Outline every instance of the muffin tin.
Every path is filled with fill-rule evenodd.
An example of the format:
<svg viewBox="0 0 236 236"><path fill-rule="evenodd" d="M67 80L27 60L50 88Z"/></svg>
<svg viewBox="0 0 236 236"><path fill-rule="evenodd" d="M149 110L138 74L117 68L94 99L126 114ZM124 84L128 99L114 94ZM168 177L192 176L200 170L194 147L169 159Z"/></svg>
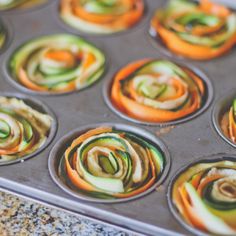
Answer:
<svg viewBox="0 0 236 236"><path fill-rule="evenodd" d="M12 85L7 78L7 62L14 49L29 39L47 34L66 33L72 32L77 35L81 35L104 52L107 59L107 70L102 79L92 86L82 91L58 96L49 96L31 95L33 99L42 101L52 109L58 121L58 131L51 144L36 156L22 163L0 167L0 187L68 210L133 230L137 232L152 235L190 235L188 231L177 222L168 207L167 200L167 187L172 177L180 167L200 157L207 156L218 153L226 153L231 154L235 153L235 148L223 140L214 130L212 119L212 105L198 116L176 126L171 126L172 129L164 129L157 125L153 126L145 125L135 125L115 114L106 104L102 93L118 70L129 63L144 58L165 58L174 60L172 56L167 57L158 50L154 49L150 42L149 29L149 21L157 7L163 6L166 1L146 0L146 15L142 22L129 31L107 36L95 36L83 33L77 32L69 27L65 27L63 22L58 21L58 1L52 1L47 5L35 11L28 10L22 14L16 14L10 11L3 14L4 21L9 21L14 32L14 36L8 49L0 55L0 90L14 94L21 91ZM48 170L48 160L50 152L62 137L84 127L104 122L121 123L127 127L132 125L132 129L141 128L154 135L161 135L161 139L168 148L171 158L171 170L161 185L149 193L136 199L125 202L115 203L98 203L81 200L68 194L57 186L52 179ZM235 86L235 61L236 49L234 48L230 53L217 59L203 62L191 61L191 65L201 71L209 77L214 87L214 97L211 89L211 95L216 103L218 98L226 97L229 90ZM181 59L181 63L187 63L188 59Z"/></svg>

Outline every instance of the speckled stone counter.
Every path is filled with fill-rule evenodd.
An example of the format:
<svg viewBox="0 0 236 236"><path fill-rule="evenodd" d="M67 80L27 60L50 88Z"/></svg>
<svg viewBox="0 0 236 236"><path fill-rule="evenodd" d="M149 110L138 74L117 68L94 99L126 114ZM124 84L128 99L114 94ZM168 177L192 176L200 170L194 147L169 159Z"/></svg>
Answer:
<svg viewBox="0 0 236 236"><path fill-rule="evenodd" d="M16 236L14 235L26 236L30 235L37 236L45 236L47 235L54 236L58 235L75 236L79 235L84 236L106 235L113 236L124 236L133 235L127 232L121 231L106 225L102 225L88 219L72 215L66 212L52 208L21 198L15 196L4 192L0 192L0 236Z"/></svg>

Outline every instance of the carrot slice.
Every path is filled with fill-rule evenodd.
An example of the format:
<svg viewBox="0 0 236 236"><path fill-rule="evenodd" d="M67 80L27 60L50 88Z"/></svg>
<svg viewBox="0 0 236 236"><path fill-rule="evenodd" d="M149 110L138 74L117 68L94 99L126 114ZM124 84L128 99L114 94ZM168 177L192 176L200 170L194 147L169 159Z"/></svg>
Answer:
<svg viewBox="0 0 236 236"><path fill-rule="evenodd" d="M152 60L148 59L144 59L139 61L138 61L134 63L129 64L128 66L119 71L114 80L114 82L111 89L111 97L113 101L120 110L124 110L123 107L123 106L120 100L120 89L121 91L120 81L121 81L127 77L127 76L131 74L137 69L146 63Z"/></svg>
<svg viewBox="0 0 236 236"><path fill-rule="evenodd" d="M72 67L75 63L75 58L73 54L69 51L65 50L54 50L52 51L48 51L45 55L45 57L50 59L62 62L64 62L68 65L66 66Z"/></svg>
<svg viewBox="0 0 236 236"><path fill-rule="evenodd" d="M24 69L22 68L20 68L18 74L19 80L22 84L28 88L29 88L36 91L48 91L48 89L44 87L39 86L36 84L32 82L31 81L28 77Z"/></svg>
<svg viewBox="0 0 236 236"><path fill-rule="evenodd" d="M201 230L206 231L206 228L203 221L196 215L194 209L192 207L190 201L189 203L189 198L186 190L185 189L184 185L183 184L180 188L179 186L179 193L181 197L183 204L185 212L184 218L185 216L186 218L186 220L196 227L200 229Z"/></svg>
<svg viewBox="0 0 236 236"><path fill-rule="evenodd" d="M107 133L112 131L112 128L108 127L101 127L91 130L89 130L89 131L81 135L80 136L79 138L75 139L72 143L72 144L69 149L72 150L72 149L80 144L87 139L95 135L101 134L103 133Z"/></svg>
<svg viewBox="0 0 236 236"><path fill-rule="evenodd" d="M234 119L233 111L233 107L230 108L229 117L229 134L230 138L234 143L236 140L236 125Z"/></svg>
<svg viewBox="0 0 236 236"><path fill-rule="evenodd" d="M222 177L222 175L216 174L214 175L208 176L203 179L199 185L197 189L198 194L201 196L203 191L207 184Z"/></svg>
<svg viewBox="0 0 236 236"><path fill-rule="evenodd" d="M68 156L70 152L68 149L65 153L65 157L66 167L67 173L69 178L75 186L81 189L88 191L95 191L96 189L91 185L82 179L77 172L73 169L72 168L69 162L68 157Z"/></svg>
<svg viewBox="0 0 236 236"><path fill-rule="evenodd" d="M201 0L200 3L200 8L207 13L213 14L218 16L221 17L226 17L230 14L230 10L224 6L219 4L213 3L208 0Z"/></svg>

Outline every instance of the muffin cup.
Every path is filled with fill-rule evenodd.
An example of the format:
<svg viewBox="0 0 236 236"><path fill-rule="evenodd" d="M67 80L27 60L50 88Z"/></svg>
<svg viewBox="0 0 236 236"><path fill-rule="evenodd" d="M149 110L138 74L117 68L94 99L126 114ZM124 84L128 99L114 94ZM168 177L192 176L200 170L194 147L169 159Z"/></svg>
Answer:
<svg viewBox="0 0 236 236"><path fill-rule="evenodd" d="M53 180L62 190L66 192L72 196L77 198L81 200L99 203L114 203L123 202L131 200L142 197L149 193L150 193L164 181L169 171L171 164L170 155L167 148L161 140L156 137L145 130L127 125L123 124L104 123L88 125L80 128L69 133L60 139L50 152L48 163L49 172ZM165 159L165 164L164 169L160 177L149 189L142 193L129 198L119 199L102 199L89 196L81 192L72 190L61 178L58 172L58 168L60 164L60 162L63 157L65 151L75 138L88 131L88 130L96 128L102 126L108 126L120 130L133 133L151 142L158 147L159 147Z"/></svg>

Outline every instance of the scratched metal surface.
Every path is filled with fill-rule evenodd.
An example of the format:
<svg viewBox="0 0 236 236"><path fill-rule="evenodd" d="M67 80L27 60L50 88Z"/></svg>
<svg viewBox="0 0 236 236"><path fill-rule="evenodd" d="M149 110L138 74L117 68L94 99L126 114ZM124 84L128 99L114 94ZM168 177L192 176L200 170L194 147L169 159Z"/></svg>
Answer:
<svg viewBox="0 0 236 236"><path fill-rule="evenodd" d="M181 59L181 62L187 62L203 71L212 81L214 88L214 100L210 107L203 114L192 120L176 126L169 132L160 137L168 147L172 160L172 165L170 173L160 189L138 199L123 203L113 204L99 204L79 201L61 190L51 179L48 169L48 159L49 153L53 146L62 136L79 127L100 122L114 122L127 124L143 128L154 134L161 129L156 126L137 125L124 120L112 112L106 105L103 99L102 91L105 84L119 68L134 60L147 57L165 58L150 42L150 38L147 34L150 19L155 9L167 1L151 0L146 0L147 12L142 22L130 31L110 36L95 36L79 33L61 23L57 16L58 1L53 1L49 4L37 10L20 13L0 13L3 18L9 23L14 35L10 47L0 57L0 92L22 92L7 81L6 62L10 55L18 45L31 38L45 34L68 32L83 36L105 52L108 64L107 71L101 80L93 86L83 91L61 96L32 96L39 99L52 108L58 119L59 126L57 134L52 143L42 152L37 156L18 164L0 167L0 187L55 205L82 214L147 234L158 235L162 234L166 235L189 234L183 227L179 225L168 209L166 194L167 187L170 179L178 169L196 158L218 153L234 153L235 149L225 142L216 132L213 127L211 116L213 103L234 87L235 83L235 64L236 48L228 54L221 58L206 62L196 62Z"/></svg>

